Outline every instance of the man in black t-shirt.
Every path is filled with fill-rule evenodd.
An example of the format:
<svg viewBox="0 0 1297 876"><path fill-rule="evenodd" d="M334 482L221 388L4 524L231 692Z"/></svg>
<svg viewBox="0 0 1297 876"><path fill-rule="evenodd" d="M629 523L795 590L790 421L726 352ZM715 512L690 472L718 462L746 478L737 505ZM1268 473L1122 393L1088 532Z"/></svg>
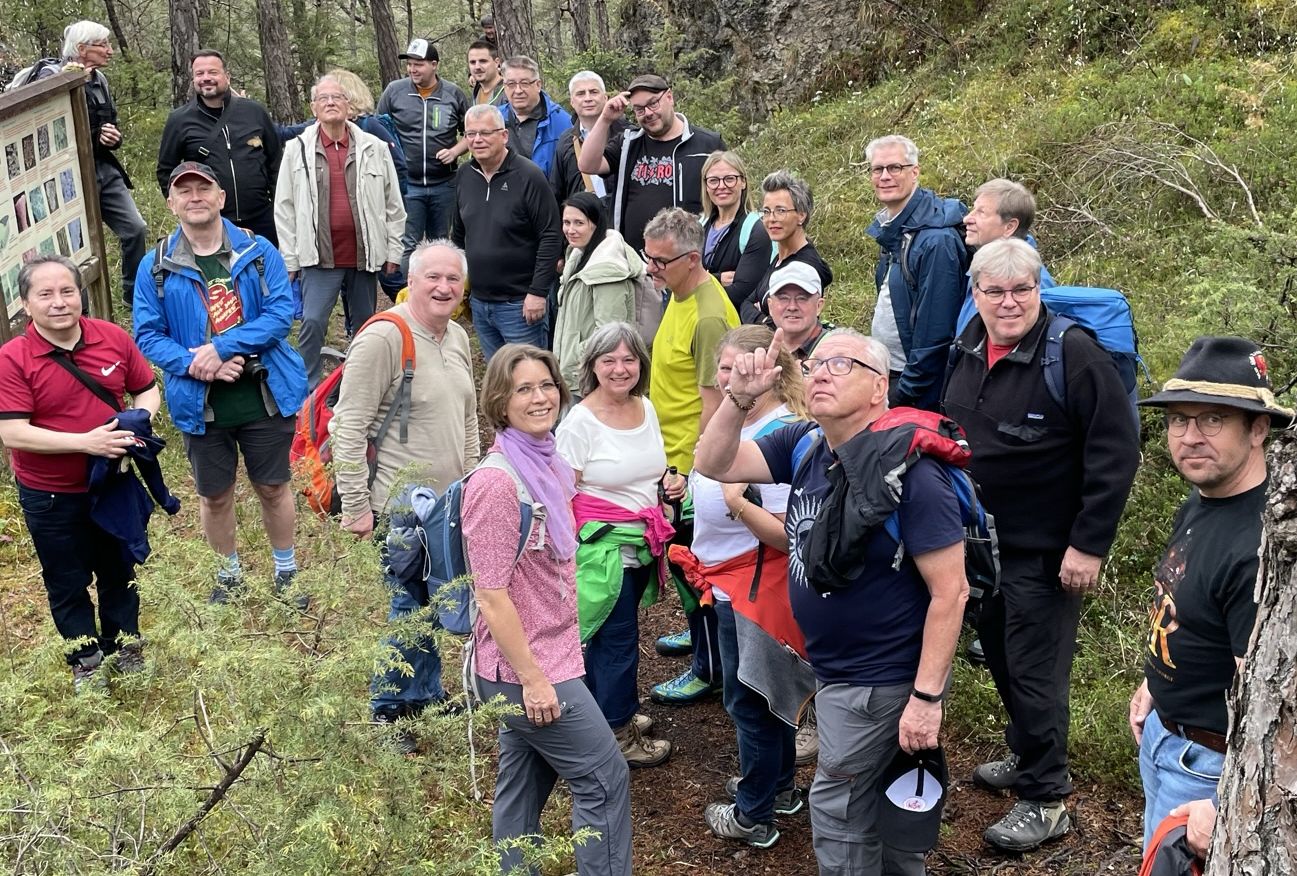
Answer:
<svg viewBox="0 0 1297 876"><path fill-rule="evenodd" d="M1254 594L1267 482L1264 442L1271 428L1290 425L1294 412L1275 403L1264 355L1253 341L1235 337L1202 337L1193 343L1172 380L1141 405L1165 408L1168 448L1179 473L1196 488L1177 513L1171 539L1155 574L1150 633L1145 658L1145 679L1130 701L1130 726L1140 748L1139 763L1145 798L1144 842L1146 847L1158 825L1174 807L1187 807L1190 846L1202 846L1215 816L1216 788L1226 754L1227 696L1243 659L1256 617Z"/></svg>
<svg viewBox="0 0 1297 876"><path fill-rule="evenodd" d="M602 113L588 133L577 166L583 174L616 175L611 193L613 225L636 251L643 249L643 228L662 209L679 206L693 213L701 213L702 165L713 151L727 149L722 137L715 132L691 126L685 116L675 111L674 96L666 79L646 73L633 79L627 90L609 98ZM629 107L640 127L626 131L619 140L610 137L610 129Z"/></svg>

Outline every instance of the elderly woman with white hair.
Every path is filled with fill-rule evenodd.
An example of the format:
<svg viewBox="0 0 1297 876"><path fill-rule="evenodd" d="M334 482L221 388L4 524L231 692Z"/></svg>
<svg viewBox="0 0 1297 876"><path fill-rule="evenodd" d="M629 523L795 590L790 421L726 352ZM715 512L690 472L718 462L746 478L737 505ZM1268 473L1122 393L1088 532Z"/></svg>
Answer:
<svg viewBox="0 0 1297 876"><path fill-rule="evenodd" d="M123 137L118 127L117 109L102 69L110 63L114 53L109 29L96 22L84 20L69 25L64 32L62 59L67 65L80 65L91 75L85 90L95 162L97 184L103 220L119 238L122 254L121 262L123 299L129 307L132 300L136 270L147 246L148 229L131 195L132 182L114 153L122 145ZM57 74L60 68L49 66L37 72L35 79L40 80Z"/></svg>

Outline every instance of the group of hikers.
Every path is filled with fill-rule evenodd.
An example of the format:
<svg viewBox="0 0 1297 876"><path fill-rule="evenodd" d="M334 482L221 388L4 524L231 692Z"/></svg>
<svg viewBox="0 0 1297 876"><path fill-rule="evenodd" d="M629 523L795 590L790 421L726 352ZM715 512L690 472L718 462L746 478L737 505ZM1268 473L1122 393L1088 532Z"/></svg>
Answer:
<svg viewBox="0 0 1297 876"><path fill-rule="evenodd" d="M575 853L580 874L632 872L629 769L662 765L673 750L639 706L639 609L673 589L686 604L689 629L657 640L659 653L689 657L685 671L648 689L654 703L683 707L720 693L736 732L739 768L702 815L712 833L763 850L779 841L779 822L807 808L821 874L921 873L936 836L891 812L897 762L932 772L957 645L967 613L1007 716L1004 755L973 770L975 784L1016 799L983 836L993 848L1022 853L1070 832L1069 683L1082 601L1097 586L1140 460L1140 417L1111 350L1044 300L1055 286L1030 236L1036 201L1020 182L992 178L976 191L971 209L920 186L919 148L903 135L878 136L865 149L868 177L881 208L865 233L877 243L876 302L868 335L820 318L833 273L808 236L815 201L807 182L785 169L756 180L720 136L687 120L665 78L645 73L610 95L600 74L583 70L567 83L573 116L544 90L539 65L528 57L503 58L485 36L468 47L469 93L440 76L437 46L416 38L402 55L409 75L387 85L376 105L359 76L332 70L311 88L312 123L280 129L257 102L235 94L221 53L203 49L192 60L194 100L172 112L158 149L157 179L178 225L149 252L115 151L123 137L102 70L113 56L108 29L83 21L66 29L63 59L90 70L89 111L105 220L122 239L122 272L134 333L84 314L80 269L64 256L36 256L18 275L28 329L0 349L0 431L77 692L145 665L134 569L148 556L147 523L154 503L180 511L162 479L153 425L163 401L185 444L205 538L219 559L210 601L237 606L249 589L236 538L235 481L241 454L272 550L274 595L307 612L312 598L298 580L291 456L299 415L326 390L338 525L379 545L393 621L433 609L431 595L405 574L409 517L459 483L464 563L472 571L469 691L448 694L434 638L391 641L404 662L372 678L370 709L407 754L419 751L409 718L497 696L518 708L502 721L492 830L497 841L540 836L540 814L558 777L571 787L574 827L596 831ZM1227 741L1227 699L1253 629L1268 430L1291 425L1293 412L1277 402L1259 345L1240 337L1199 337L1170 381L1138 405L1163 411L1169 457L1191 486L1156 574L1143 674L1129 711L1145 794L1144 843L1150 855L1166 840L1205 853ZM969 603L969 510L993 519L999 575ZM322 350L340 294L351 340L340 376L325 384ZM480 375L460 316L465 303L486 367ZM816 763L809 796L794 782L798 764ZM523 863L519 846L501 843L503 872ZM379 312L380 288L399 301ZM483 450L479 417L495 436Z"/></svg>

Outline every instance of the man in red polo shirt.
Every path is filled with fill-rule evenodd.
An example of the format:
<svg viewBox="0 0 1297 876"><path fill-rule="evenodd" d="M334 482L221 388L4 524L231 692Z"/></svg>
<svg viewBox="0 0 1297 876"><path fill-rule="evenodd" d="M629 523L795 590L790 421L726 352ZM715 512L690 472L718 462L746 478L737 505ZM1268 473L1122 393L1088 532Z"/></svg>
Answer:
<svg viewBox="0 0 1297 876"><path fill-rule="evenodd" d="M40 564L54 622L59 633L70 643L67 657L78 692L93 681L106 656L117 653L116 668L125 673L143 668L139 636L139 597L133 585L134 566L126 557L120 542L92 520L87 478L89 456L120 458L135 441L133 432L119 428L115 410L98 394L109 394L122 409L125 393L132 396L134 406L156 416L162 397L148 362L125 331L112 323L82 316L81 272L69 258L52 255L37 257L21 269L18 279L20 297L30 321L26 332L0 347L0 439L9 451L22 509ZM94 577L98 596L99 625L87 590ZM92 391L83 379L99 385L103 392Z"/></svg>

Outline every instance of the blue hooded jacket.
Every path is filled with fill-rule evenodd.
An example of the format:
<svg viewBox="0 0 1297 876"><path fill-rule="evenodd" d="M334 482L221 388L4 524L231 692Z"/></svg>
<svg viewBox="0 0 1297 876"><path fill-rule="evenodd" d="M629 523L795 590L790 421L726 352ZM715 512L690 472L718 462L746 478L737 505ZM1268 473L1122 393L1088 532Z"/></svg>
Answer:
<svg viewBox="0 0 1297 876"><path fill-rule="evenodd" d="M886 276L901 343L908 359L893 393L892 405L936 410L946 366L948 350L955 337L955 325L964 297L968 261L961 228L966 209L958 199L939 197L929 189L917 188L902 213L885 226L876 218L865 232L877 241L882 251L876 270L876 288L881 289ZM907 235L912 235L907 264L918 288L911 290L901 266L901 251Z"/></svg>
<svg viewBox="0 0 1297 876"><path fill-rule="evenodd" d="M222 219L231 255L231 275L242 304L244 323L213 338L205 299L206 283L193 265L173 260L182 233L177 229L165 243L163 259L163 295L159 297L153 273L156 250L150 250L142 260L136 276L133 316L136 343L147 358L163 370L166 401L173 421L182 432L196 436L205 432L204 412L209 384L187 375L194 356L189 350L211 342L223 361L236 355L259 354L267 372L267 385L280 414L295 417L307 396L307 381L303 360L287 340L292 324L294 304L287 272L281 255L266 239L251 234ZM256 260L262 258L264 277L259 277Z"/></svg>
<svg viewBox="0 0 1297 876"><path fill-rule="evenodd" d="M545 115L538 121L535 140L531 155L531 161L537 165L547 177L550 177L558 140L573 124L572 116L545 92L541 91L541 101L545 109ZM506 101L499 105L506 127L517 122L517 117L511 105Z"/></svg>

